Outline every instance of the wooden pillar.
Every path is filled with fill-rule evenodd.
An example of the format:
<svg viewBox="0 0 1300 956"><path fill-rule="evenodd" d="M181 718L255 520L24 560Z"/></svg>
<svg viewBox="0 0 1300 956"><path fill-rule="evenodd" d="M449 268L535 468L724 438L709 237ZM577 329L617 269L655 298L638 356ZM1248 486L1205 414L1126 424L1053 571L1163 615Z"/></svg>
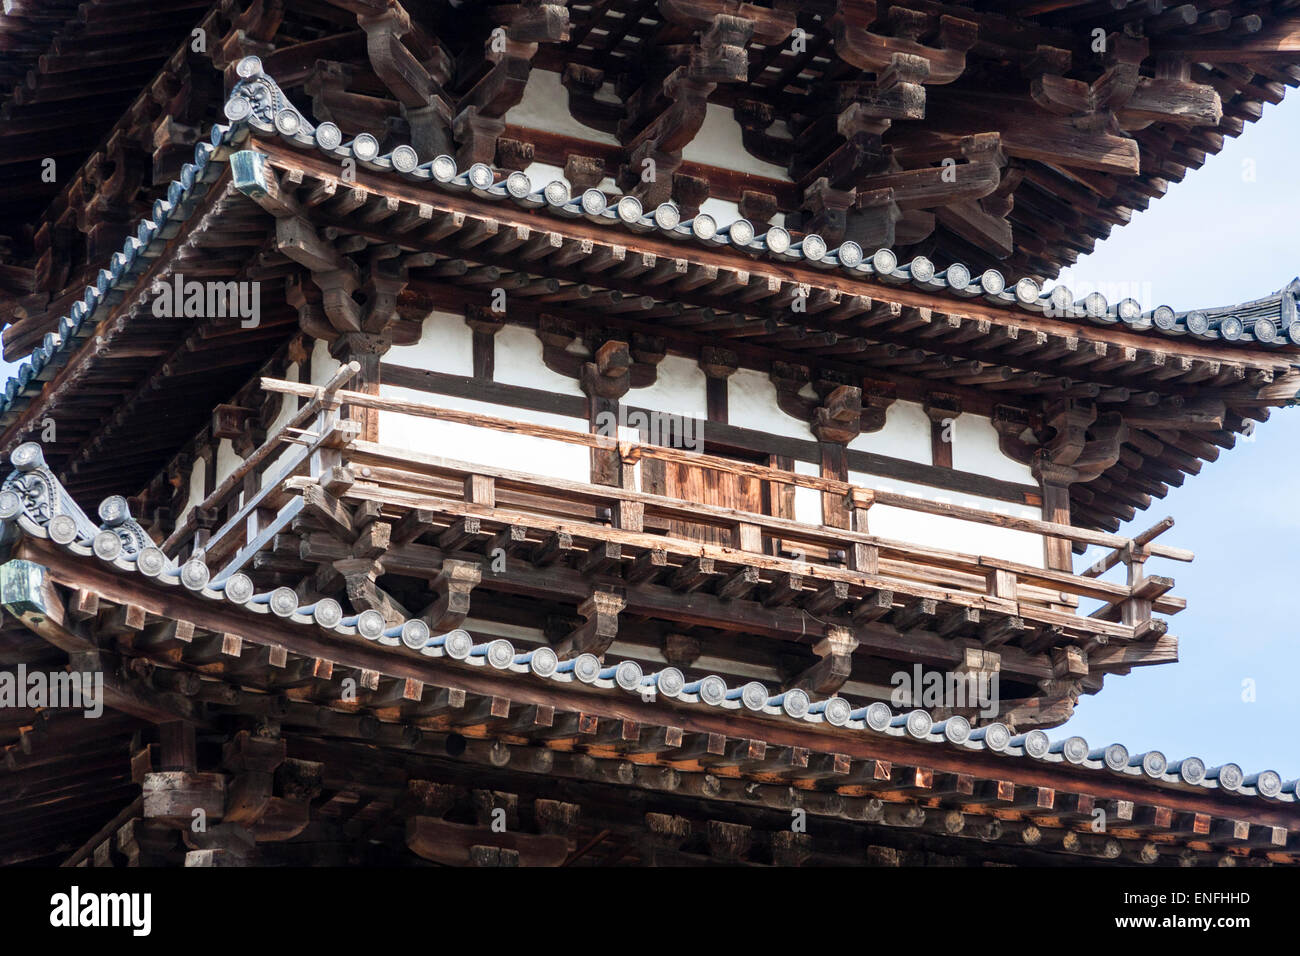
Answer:
<svg viewBox="0 0 1300 956"><path fill-rule="evenodd" d="M819 380L813 384L822 397L822 404L812 409L811 430L820 443L821 476L844 482L848 481L847 444L859 435L861 430L862 396L860 387L829 381ZM850 528L850 515L842 494L823 492L822 497L823 522L827 527Z"/></svg>
<svg viewBox="0 0 1300 956"><path fill-rule="evenodd" d="M1074 466L1088 445L1087 432L1098 416L1095 407L1075 400L1064 399L1050 405L1044 412L1044 421L1053 431L1053 437L1035 453L1031 467L1043 490L1043 520L1070 525L1069 486L1080 479L1080 472ZM1072 571L1072 544L1068 540L1044 538L1045 565L1052 570Z"/></svg>
<svg viewBox="0 0 1300 956"><path fill-rule="evenodd" d="M1051 468L1040 478L1043 494L1042 517L1046 521L1067 525L1071 524L1070 507L1069 482L1056 477L1061 473L1074 471L1068 468ZM1044 553L1046 567L1054 570L1073 571L1071 542L1058 538L1044 537Z"/></svg>
<svg viewBox="0 0 1300 956"><path fill-rule="evenodd" d="M850 491L844 504L850 519L849 528L856 532L869 533L869 510L874 502L874 492L869 489L854 487ZM849 547L848 564L850 569L873 575L879 572L878 548L873 545L855 542Z"/></svg>
<svg viewBox="0 0 1300 956"><path fill-rule="evenodd" d="M846 444L831 442L820 442L821 464L821 476L840 481L847 481ZM848 529L850 522L850 517L842 496L828 492L822 492L823 523L830 527Z"/></svg>
<svg viewBox="0 0 1300 956"><path fill-rule="evenodd" d="M158 725L160 749L159 769L163 771L195 771L197 766L195 725L185 721L169 721Z"/></svg>
<svg viewBox="0 0 1300 956"><path fill-rule="evenodd" d="M592 434L605 434L611 438L617 438L617 424L613 434L609 434L609 422L620 423L619 402L630 387L630 372L633 362L630 345L626 342L611 338L597 344L593 342L593 361L585 363L580 370L580 385L588 397L589 427ZM618 451L593 448L590 454L592 483L623 487L623 464Z"/></svg>
<svg viewBox="0 0 1300 956"><path fill-rule="evenodd" d="M1123 559L1127 567L1127 583L1135 595L1121 604L1121 622L1139 629L1150 624L1153 610L1153 600L1145 594L1142 585L1146 581L1145 562L1149 555L1144 545L1135 544L1124 549Z"/></svg>
<svg viewBox="0 0 1300 956"><path fill-rule="evenodd" d="M738 357L735 352L725 349L710 347L701 348L699 366L706 376L706 396L708 421L727 424L729 412L728 389L728 379L738 369Z"/></svg>
<svg viewBox="0 0 1300 956"><path fill-rule="evenodd" d="M591 478L592 484L599 484L623 487L623 467L621 457L616 451L596 448L591 448L590 455ZM619 401L594 395L588 395L588 410L590 431L594 434L604 434L600 423L607 421L619 421ZM617 438L617 434L607 436Z"/></svg>
<svg viewBox="0 0 1300 956"><path fill-rule="evenodd" d="M938 393L932 393L926 396L923 407L932 424L931 433L932 464L937 467L953 468L953 443L955 420L961 413L960 401L956 396Z"/></svg>
<svg viewBox="0 0 1300 956"><path fill-rule="evenodd" d="M504 321L486 309L472 305L466 307L465 322L472 330L473 335L472 348L473 374L476 380L491 382L494 378L495 362L495 336L504 325Z"/></svg>
<svg viewBox="0 0 1300 956"><path fill-rule="evenodd" d="M381 380L381 357L393 346L391 333L380 333L345 333L339 336L331 346L330 351L332 356L342 363L356 361L360 366L360 370L348 385L351 390L379 396ZM361 427L360 437L367 441L378 441L378 409L344 406L343 418L358 422Z"/></svg>

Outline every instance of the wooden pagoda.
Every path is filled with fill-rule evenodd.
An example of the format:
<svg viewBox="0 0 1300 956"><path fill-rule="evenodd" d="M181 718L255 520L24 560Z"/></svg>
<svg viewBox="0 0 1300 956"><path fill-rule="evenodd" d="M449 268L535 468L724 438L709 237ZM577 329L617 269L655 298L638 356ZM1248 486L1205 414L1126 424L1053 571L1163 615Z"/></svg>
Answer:
<svg viewBox="0 0 1300 956"><path fill-rule="evenodd" d="M1162 539L1169 519L1132 538L1117 530L1300 393L1300 285L1239 306L1193 310L1073 293L1052 279L1300 83L1300 2L1116 0L584 0L511 3L267 0L12 0L0 20L0 176L3 357L19 365L0 398L1 676L68 673L102 679L103 715L51 703L0 707L0 862L84 865L1072 864L1267 865L1300 857L1300 791L1277 773L1051 733L1111 675L1178 660L1167 618L1186 607L1156 563L1193 557ZM895 693L900 673L997 689L992 701ZM1103 557L1080 571L1074 557L1092 545Z"/></svg>

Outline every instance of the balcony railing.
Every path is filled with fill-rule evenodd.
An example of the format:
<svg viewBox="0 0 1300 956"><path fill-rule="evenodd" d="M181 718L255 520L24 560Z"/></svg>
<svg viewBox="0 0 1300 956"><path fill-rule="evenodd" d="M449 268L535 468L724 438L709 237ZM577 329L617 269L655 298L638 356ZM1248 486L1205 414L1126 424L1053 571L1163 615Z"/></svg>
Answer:
<svg viewBox="0 0 1300 956"><path fill-rule="evenodd" d="M1158 637L1166 625L1152 615L1177 613L1186 602L1170 594L1172 578L1145 575L1145 561L1152 556L1190 562L1193 553L1153 541L1173 523L1169 518L1134 538L918 498L721 457L345 390L342 386L356 372L347 365L324 387L263 378L263 389L306 399L304 407L197 507L163 546L173 555L186 546L203 547L219 578L244 566L303 510L328 511L333 501L364 502L417 536L430 533L445 551L489 551L493 541L543 550L548 544L591 556L586 565L635 585L655 579L732 598L762 585L768 604L789 603L823 612L840 610L856 623L870 622L900 605L941 604L951 613L935 629L974 634L991 646L1031 631L1057 631L1085 646ZM356 425L338 415L344 405L515 433L617 453L628 470L647 458L679 463L817 491L845 502L851 527L837 528L605 485L546 477L359 439ZM869 533L870 509L876 504L1112 549L1099 563L1080 574L883 538ZM1122 562L1130 570L1125 583L1099 580L1099 574ZM680 535L684 524L714 529L707 542ZM222 512L227 518L205 533L202 517ZM1102 605L1086 616L1072 610L1080 599ZM787 598L773 597L772 582L782 582Z"/></svg>

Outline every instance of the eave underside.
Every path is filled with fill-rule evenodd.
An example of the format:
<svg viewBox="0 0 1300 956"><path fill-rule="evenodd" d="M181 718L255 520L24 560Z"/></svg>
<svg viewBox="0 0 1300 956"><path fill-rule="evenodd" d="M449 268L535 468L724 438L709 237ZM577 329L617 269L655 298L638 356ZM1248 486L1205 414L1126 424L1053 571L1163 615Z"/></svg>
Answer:
<svg viewBox="0 0 1300 956"><path fill-rule="evenodd" d="M2 65L24 80L12 94L0 126L16 143L5 211L15 230L0 280L6 314L21 327L5 335L7 357L25 355L52 326L66 292L77 293L107 261L125 226L157 199L195 141L195 130L219 118L222 91L211 79L246 53L259 54L295 102L311 101L318 119L335 117L347 136L367 130L384 143L411 142L510 168L525 155L579 170L598 162L617 179L648 154L666 163L665 183L696 118L686 109L684 130L666 138L661 129L682 123L665 82L679 69L709 90L697 100L739 109L750 154L778 166L789 164L792 184L686 163L671 194L689 211L709 194L740 202L746 190L756 195L745 211L782 208L816 232L845 210L877 216L904 260L918 254L1021 274L1053 275L1214 153L1298 81L1294 12L1251 3L1158 11L1149 3L1116 10L1085 2L1007 15L999 4L873 3L732 4L719 0L663 5L646 0L541 5L525 16L515 6L471 14L438 1L410 12L385 2L304 1L268 6L258 3L168 6L166 34L133 3L58 4L50 11L20 3L6 20L35 40L10 49ZM600 145L484 132L518 101L530 69L562 71L573 115L619 139L612 153ZM107 63L122 97L140 93L108 136L103 125L129 103L105 104ZM931 182L944 157L966 168L959 183ZM769 128L775 120L791 124L799 155ZM60 174L53 183L40 176L39 160L59 157ZM58 128L22 119L54 104ZM965 173L980 170L997 188L973 192ZM495 29L506 31L507 50L484 50ZM207 39L202 50L191 49L189 31L197 25ZM873 65L875 56L900 58L895 70ZM1096 52L1096 30L1108 38L1108 53Z"/></svg>
<svg viewBox="0 0 1300 956"><path fill-rule="evenodd" d="M897 736L788 725L781 721L631 699L584 687L550 690L527 676L403 656L363 640L321 641L299 628L200 601L181 590L161 595L33 541L14 551L48 564L49 582L19 602L6 575L5 607L41 635L7 627L6 671L20 659L85 667L88 641L119 716L87 721L76 711L8 721L5 777L26 799L4 811L5 857L10 862L52 862L75 851L93 865L156 864L212 865L253 861L289 863L474 863L486 865L938 863L1244 865L1294 862L1294 809L1292 805L1002 755L979 753ZM187 835L192 805L205 807L211 836ZM791 809L808 814L807 835L791 837ZM498 809L509 818L505 835L490 826ZM68 762L83 752L94 764L74 771ZM145 796L137 812L125 774ZM1092 829L1099 808L1108 822L1104 835Z"/></svg>

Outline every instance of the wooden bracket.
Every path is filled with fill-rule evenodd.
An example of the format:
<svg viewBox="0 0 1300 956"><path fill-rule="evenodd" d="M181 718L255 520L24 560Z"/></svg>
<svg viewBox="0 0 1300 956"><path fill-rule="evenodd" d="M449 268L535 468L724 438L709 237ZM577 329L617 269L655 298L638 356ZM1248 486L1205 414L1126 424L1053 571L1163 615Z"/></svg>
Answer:
<svg viewBox="0 0 1300 956"><path fill-rule="evenodd" d="M429 583L437 598L419 615L436 634L460 627L469 612L471 591L481 582L482 569L479 563L448 558L443 561L439 574Z"/></svg>
<svg viewBox="0 0 1300 956"><path fill-rule="evenodd" d="M610 591L596 591L578 607L578 611L585 619L585 623L579 626L554 647L563 660L586 652L601 656L617 636L619 614L626 605L626 599Z"/></svg>
<svg viewBox="0 0 1300 956"><path fill-rule="evenodd" d="M859 644L850 628L833 625L827 628L827 635L812 648L821 659L788 683L790 687L802 689L810 693L823 695L836 693L851 675L853 653Z"/></svg>

